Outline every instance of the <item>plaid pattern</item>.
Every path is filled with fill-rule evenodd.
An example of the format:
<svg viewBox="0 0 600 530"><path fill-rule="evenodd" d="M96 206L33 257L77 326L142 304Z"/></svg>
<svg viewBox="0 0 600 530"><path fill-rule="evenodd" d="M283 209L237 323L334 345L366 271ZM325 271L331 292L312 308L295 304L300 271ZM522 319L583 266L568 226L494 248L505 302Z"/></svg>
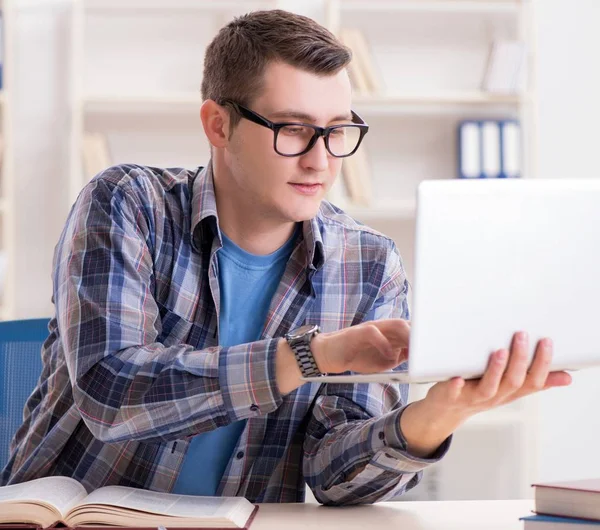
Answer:
<svg viewBox="0 0 600 530"><path fill-rule="evenodd" d="M42 352L44 366L41 380L24 409L24 422L13 440L10 460L0 476L3 486L49 475L73 476L89 491L105 485L118 484L160 491L171 491L192 436L244 418L248 421L217 490L219 495L244 496L254 502L303 502L305 481L322 503L342 505L387 500L418 484L422 468L444 456L450 441L446 441L431 460L410 456L398 424L408 392L407 386L307 384L283 397L275 386L275 354L278 339L291 329L306 323L318 323L326 333L371 319L409 316L406 299L407 281L393 241L356 222L324 200L317 217L305 223L269 310L262 338L257 342L226 348L218 347L219 290L216 252L221 245L211 166L195 171L124 165L106 169L84 188L70 213L54 254L53 298L56 308ZM350 474L366 464L363 471L348 481Z"/></svg>

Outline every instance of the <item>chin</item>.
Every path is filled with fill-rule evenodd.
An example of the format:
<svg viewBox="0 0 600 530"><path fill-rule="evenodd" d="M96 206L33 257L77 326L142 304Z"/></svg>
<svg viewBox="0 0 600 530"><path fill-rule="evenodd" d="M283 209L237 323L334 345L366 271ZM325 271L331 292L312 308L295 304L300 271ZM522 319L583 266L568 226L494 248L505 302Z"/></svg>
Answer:
<svg viewBox="0 0 600 530"><path fill-rule="evenodd" d="M321 200L318 200L309 205L310 204L299 205L295 208L285 208L282 212L287 219L294 222L300 222L312 219L316 216L320 208Z"/></svg>

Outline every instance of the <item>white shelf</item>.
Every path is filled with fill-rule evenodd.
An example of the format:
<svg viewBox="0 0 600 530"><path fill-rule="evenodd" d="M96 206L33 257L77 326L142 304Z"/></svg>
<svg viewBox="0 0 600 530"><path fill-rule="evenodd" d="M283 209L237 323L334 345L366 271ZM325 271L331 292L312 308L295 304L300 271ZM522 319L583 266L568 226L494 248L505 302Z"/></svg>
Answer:
<svg viewBox="0 0 600 530"><path fill-rule="evenodd" d="M514 13L520 8L520 3L514 0L498 0L494 1L486 0L424 0L420 1L410 0L375 0L371 1L363 0L338 0L341 11L346 12L352 11L389 13L393 11L402 12L445 13Z"/></svg>
<svg viewBox="0 0 600 530"><path fill-rule="evenodd" d="M358 220L364 222L372 220L406 220L414 218L416 211L416 202L409 200L397 200L395 201L376 202L369 206L359 206L348 204L339 206L349 215Z"/></svg>
<svg viewBox="0 0 600 530"><path fill-rule="evenodd" d="M473 90L475 91L451 91L429 92L399 93L394 94L370 95L355 94L353 101L368 104L386 106L384 105L403 104L454 104L458 103L465 104L481 104L485 105L494 104L515 104L529 97L525 94L496 94L483 91Z"/></svg>
<svg viewBox="0 0 600 530"><path fill-rule="evenodd" d="M85 10L101 12L117 12L121 13L125 11L166 11L170 12L179 10L200 12L205 11L225 11L233 9L253 9L257 7L273 6L275 0L165 0L79 0Z"/></svg>
<svg viewBox="0 0 600 530"><path fill-rule="evenodd" d="M494 94L481 91L446 91L434 93L414 93L375 95L366 95L356 94L353 99L353 103L358 110L370 114L389 114L402 113L413 110L417 107L426 107L475 106L479 107L486 106L516 106L531 99L527 94Z"/></svg>
<svg viewBox="0 0 600 530"><path fill-rule="evenodd" d="M372 114L388 114L403 113L417 108L430 107L510 105L515 106L530 100L527 94L492 94L481 91L447 91L435 93L415 93L376 95L355 95L352 102L360 112ZM198 109L202 102L200 92L191 92L144 94L100 94L84 96L82 103L84 112L127 113L138 112L142 113L179 112Z"/></svg>
<svg viewBox="0 0 600 530"><path fill-rule="evenodd" d="M118 114L121 113L142 113L179 112L199 109L202 102L200 92L190 92L137 95L129 94L121 94L90 95L84 97L82 103L83 110L86 112L97 112Z"/></svg>

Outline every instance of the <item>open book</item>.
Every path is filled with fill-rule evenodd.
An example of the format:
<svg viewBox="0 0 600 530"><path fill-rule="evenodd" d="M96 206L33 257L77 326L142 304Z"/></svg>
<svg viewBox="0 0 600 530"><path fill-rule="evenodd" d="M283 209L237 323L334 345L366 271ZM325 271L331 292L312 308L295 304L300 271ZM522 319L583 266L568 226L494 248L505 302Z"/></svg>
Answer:
<svg viewBox="0 0 600 530"><path fill-rule="evenodd" d="M19 523L36 525L45 528L61 523L69 527L88 526L153 527L163 526L167 528L248 528L257 509L249 500L239 497L203 497L162 493L122 486L108 486L97 489L88 495L84 487L73 478L56 476L42 478L19 484L0 487L0 523Z"/></svg>

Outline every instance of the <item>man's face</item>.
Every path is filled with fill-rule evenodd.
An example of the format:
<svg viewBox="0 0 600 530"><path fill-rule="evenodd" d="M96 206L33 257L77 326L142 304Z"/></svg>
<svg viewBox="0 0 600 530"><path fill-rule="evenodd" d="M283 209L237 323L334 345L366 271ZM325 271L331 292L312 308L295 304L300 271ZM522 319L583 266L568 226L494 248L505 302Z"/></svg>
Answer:
<svg viewBox="0 0 600 530"><path fill-rule="evenodd" d="M299 222L314 217L324 196L329 189L340 170L342 159L331 156L325 148L324 139L320 138L310 151L298 157L285 157L276 153L273 147L273 131L242 118L233 131L225 156L238 189L250 199L258 214L283 222ZM345 69L334 75L321 76L301 70L286 64L273 62L265 70L263 93L247 106L252 110L274 122L302 122L324 127L342 123L350 123L351 86Z"/></svg>

